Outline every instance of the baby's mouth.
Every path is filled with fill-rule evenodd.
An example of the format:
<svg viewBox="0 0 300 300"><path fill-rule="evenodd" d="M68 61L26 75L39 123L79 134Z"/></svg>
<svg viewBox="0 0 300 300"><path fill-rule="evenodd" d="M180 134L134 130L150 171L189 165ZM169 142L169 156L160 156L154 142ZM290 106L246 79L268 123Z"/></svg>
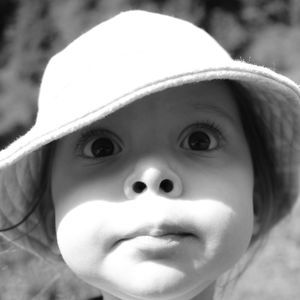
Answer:
<svg viewBox="0 0 300 300"><path fill-rule="evenodd" d="M180 231L176 229L169 229L167 230L159 228L159 229L152 230L144 232L143 230L141 231L119 240L116 244L116 246L126 247L132 251L137 254L140 259L150 260L161 261L169 260L178 255L178 253L186 253L190 252L185 250L192 245L190 244L196 242L196 236L190 232Z"/></svg>
<svg viewBox="0 0 300 300"><path fill-rule="evenodd" d="M167 224L163 224L159 226L147 226L139 228L135 231L131 232L127 234L116 242L115 245L116 246L124 242L131 241L140 242L146 244L151 248L150 245L158 247L159 246L166 246L174 245L187 238L196 238L196 235L188 230L180 226Z"/></svg>

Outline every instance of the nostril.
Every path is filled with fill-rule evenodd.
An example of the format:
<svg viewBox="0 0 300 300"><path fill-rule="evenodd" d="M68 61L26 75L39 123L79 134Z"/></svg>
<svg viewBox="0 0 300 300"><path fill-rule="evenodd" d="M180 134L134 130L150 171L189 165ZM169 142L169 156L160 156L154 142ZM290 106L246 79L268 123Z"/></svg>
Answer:
<svg viewBox="0 0 300 300"><path fill-rule="evenodd" d="M138 181L133 184L133 188L134 192L139 193L141 193L147 188L145 183L141 182L142 181Z"/></svg>
<svg viewBox="0 0 300 300"><path fill-rule="evenodd" d="M168 179L165 179L161 181L160 185L160 189L164 191L166 193L168 193L172 191L174 187L174 185L172 181Z"/></svg>

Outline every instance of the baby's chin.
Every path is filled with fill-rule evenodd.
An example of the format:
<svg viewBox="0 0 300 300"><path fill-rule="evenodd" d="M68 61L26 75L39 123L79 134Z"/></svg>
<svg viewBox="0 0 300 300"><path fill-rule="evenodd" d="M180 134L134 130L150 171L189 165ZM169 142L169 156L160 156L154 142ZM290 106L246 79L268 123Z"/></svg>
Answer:
<svg viewBox="0 0 300 300"><path fill-rule="evenodd" d="M168 265L159 263L159 262L150 261L142 263L137 267L125 272L118 272L107 274L107 278L102 278L98 282L96 278L89 283L108 294L113 295L118 299L127 300L181 300L189 300L201 293L213 283L203 276L197 274L195 270L188 270L185 272Z"/></svg>

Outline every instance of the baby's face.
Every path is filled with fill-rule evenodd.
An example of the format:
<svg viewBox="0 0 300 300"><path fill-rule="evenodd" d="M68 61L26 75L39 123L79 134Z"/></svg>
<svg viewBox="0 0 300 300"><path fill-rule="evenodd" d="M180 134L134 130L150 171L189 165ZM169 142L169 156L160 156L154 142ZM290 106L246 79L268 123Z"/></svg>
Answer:
<svg viewBox="0 0 300 300"><path fill-rule="evenodd" d="M121 299L190 299L205 292L222 273L232 267L247 249L253 230L253 172L251 158L235 102L227 86L219 81L173 88L147 97L122 109L89 127L63 138L57 145L52 172L52 193L56 215L57 237L62 256L71 269L85 281L102 290Z"/></svg>

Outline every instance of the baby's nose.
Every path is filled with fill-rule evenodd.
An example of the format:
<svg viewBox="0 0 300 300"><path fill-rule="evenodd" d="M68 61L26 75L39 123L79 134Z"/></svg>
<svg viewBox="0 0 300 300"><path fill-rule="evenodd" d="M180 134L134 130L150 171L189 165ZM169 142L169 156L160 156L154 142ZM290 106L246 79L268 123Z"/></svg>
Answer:
<svg viewBox="0 0 300 300"><path fill-rule="evenodd" d="M166 178L155 184L157 185L155 186L151 185L152 189L153 190L157 191L161 191L163 193L172 193L172 192L174 189L174 185L173 180ZM147 190L147 189L149 185L143 181L135 181L130 188L132 189L133 193L140 194Z"/></svg>
<svg viewBox="0 0 300 300"><path fill-rule="evenodd" d="M132 199L136 197L140 194L147 192L151 192L167 197L171 198L175 198L180 196L182 192L182 182L178 174L169 167L166 163L159 161L150 161L152 162L142 163L138 164L137 166L125 181L124 186L124 190L125 194L128 199Z"/></svg>

